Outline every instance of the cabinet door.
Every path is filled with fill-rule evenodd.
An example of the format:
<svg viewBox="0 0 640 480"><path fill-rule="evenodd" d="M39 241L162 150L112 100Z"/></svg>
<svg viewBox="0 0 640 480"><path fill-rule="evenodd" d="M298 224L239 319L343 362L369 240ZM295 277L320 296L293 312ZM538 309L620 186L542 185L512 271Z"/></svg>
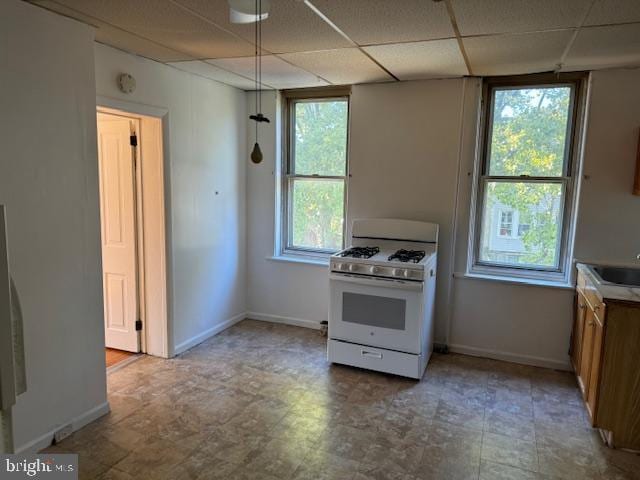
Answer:
<svg viewBox="0 0 640 480"><path fill-rule="evenodd" d="M604 330L602 325L597 317L593 316L593 341L592 354L589 378L589 383L587 399L587 405L592 424L595 425L596 421L596 407L599 384L600 369L602 350Z"/></svg>
<svg viewBox="0 0 640 480"><path fill-rule="evenodd" d="M576 301L574 317L574 322L571 343L571 359L574 370L579 377L580 374L581 357L582 343L582 339L584 331L584 326L586 306L586 301L582 293L578 291L576 297Z"/></svg>
<svg viewBox="0 0 640 480"><path fill-rule="evenodd" d="M579 382L585 401L587 400L589 391L589 385L593 353L593 345L595 325L596 321L594 311L588 305L585 309L584 326L584 330L582 338L580 365L578 376Z"/></svg>

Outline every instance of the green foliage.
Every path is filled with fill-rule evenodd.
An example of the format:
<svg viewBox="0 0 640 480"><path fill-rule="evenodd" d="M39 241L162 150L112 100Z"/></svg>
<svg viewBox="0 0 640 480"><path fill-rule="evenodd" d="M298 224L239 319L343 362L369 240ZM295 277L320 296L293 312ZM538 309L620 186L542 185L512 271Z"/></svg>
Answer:
<svg viewBox="0 0 640 480"><path fill-rule="evenodd" d="M542 88L497 90L495 94L493 124L490 146L489 176L529 176L558 177L563 175L571 89L563 86ZM486 211L491 212L494 204L502 204L519 212L520 223L531 226L521 237L525 252L518 258L518 263L543 266L556 266L558 261L558 241L561 230L561 216L563 192L561 183L537 183L522 180L515 182L489 182L486 187ZM492 254L486 242L486 232L483 232L483 258L491 260Z"/></svg>
<svg viewBox="0 0 640 480"><path fill-rule="evenodd" d="M318 180L296 179L293 182L293 244L298 247L319 248L331 250L339 250L342 246L343 223L344 185L344 180Z"/></svg>
<svg viewBox="0 0 640 480"><path fill-rule="evenodd" d="M348 105L346 99L337 101L304 101L295 103L295 141L294 145L295 167L295 174L312 175L341 176L345 175L346 163L347 131L347 111Z"/></svg>
<svg viewBox="0 0 640 480"><path fill-rule="evenodd" d="M294 161L293 169L296 175L341 176L346 174L347 124L348 102L342 99L329 101L300 101L295 104ZM292 212L292 244L297 247L338 250L342 247L344 212L344 179L293 179L291 184Z"/></svg>

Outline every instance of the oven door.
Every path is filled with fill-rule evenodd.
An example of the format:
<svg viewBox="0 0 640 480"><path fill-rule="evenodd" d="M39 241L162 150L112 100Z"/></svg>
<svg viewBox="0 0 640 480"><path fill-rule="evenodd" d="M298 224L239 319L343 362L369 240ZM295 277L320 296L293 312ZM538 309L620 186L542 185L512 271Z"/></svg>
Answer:
<svg viewBox="0 0 640 480"><path fill-rule="evenodd" d="M331 273L330 280L329 338L365 345L416 354L421 354L421 338L423 283Z"/></svg>

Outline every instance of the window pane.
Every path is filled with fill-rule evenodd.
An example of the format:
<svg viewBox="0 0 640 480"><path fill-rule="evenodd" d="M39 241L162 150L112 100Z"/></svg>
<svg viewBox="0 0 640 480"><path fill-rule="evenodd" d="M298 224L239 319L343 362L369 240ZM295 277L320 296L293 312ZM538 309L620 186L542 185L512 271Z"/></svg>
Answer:
<svg viewBox="0 0 640 480"><path fill-rule="evenodd" d="M344 176L346 172L347 124L348 102L344 99L326 101L300 101L295 103L295 125L293 158L294 164L293 169L295 173L303 175Z"/></svg>
<svg viewBox="0 0 640 480"><path fill-rule="evenodd" d="M489 175L506 176L528 175L533 176L563 176L565 149L571 92L571 88L567 86L559 87L503 89L495 90L494 96L491 140L490 145Z"/></svg>
<svg viewBox="0 0 640 480"><path fill-rule="evenodd" d="M510 266L518 266L556 269L559 264L559 248L561 235L563 202L563 183L491 182L486 182L485 189L484 209L481 229L479 258L481 262L495 263Z"/></svg>
<svg viewBox="0 0 640 480"><path fill-rule="evenodd" d="M318 249L337 251L342 248L344 196L344 180L325 180L291 179L292 221L292 247Z"/></svg>

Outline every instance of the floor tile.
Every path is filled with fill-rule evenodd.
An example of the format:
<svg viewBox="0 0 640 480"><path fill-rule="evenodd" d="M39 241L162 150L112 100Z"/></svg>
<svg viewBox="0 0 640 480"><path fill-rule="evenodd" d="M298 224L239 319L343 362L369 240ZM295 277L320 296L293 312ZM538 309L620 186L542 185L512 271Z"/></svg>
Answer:
<svg viewBox="0 0 640 480"><path fill-rule="evenodd" d="M541 474L521 469L506 465L482 460L480 468L480 480L543 480L544 478Z"/></svg>
<svg viewBox="0 0 640 480"><path fill-rule="evenodd" d="M494 433L485 432L482 441L482 460L495 463L503 464L522 469L537 472L539 468L538 463L538 455L535 441L531 440L524 440Z"/></svg>
<svg viewBox="0 0 640 480"><path fill-rule="evenodd" d="M529 417L510 413L499 409L485 409L484 424L483 430L486 433L500 434L517 439L535 441L535 423L533 419Z"/></svg>
<svg viewBox="0 0 640 480"><path fill-rule="evenodd" d="M222 478L236 480L436 480L440 479L525 480L593 479L640 480L640 456L606 448L587 422L585 411L573 374L455 354L434 354L421 382L326 362L326 339L313 330L246 320L171 360L145 357L107 376L111 412L45 451L80 453L80 478L107 480L201 480Z"/></svg>
<svg viewBox="0 0 640 480"><path fill-rule="evenodd" d="M292 477L293 480L334 480L339 479L352 480L358 471L359 461L351 460L328 454L322 451L312 449L304 459L301 465L297 468Z"/></svg>

